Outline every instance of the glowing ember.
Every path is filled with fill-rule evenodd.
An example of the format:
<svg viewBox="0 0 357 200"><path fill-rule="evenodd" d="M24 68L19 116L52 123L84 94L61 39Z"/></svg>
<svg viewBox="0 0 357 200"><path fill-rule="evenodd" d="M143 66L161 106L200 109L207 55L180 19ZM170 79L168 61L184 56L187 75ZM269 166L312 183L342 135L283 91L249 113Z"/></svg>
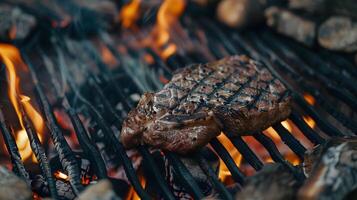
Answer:
<svg viewBox="0 0 357 200"><path fill-rule="evenodd" d="M141 0L132 0L130 3L122 7L122 8L119 15L119 19L121 22L123 27L128 28L132 28L135 24L139 17L139 12Z"/></svg>
<svg viewBox="0 0 357 200"><path fill-rule="evenodd" d="M112 53L108 48L108 47L103 44L100 44L100 51L102 59L106 65L107 64L110 67L115 67L118 63L115 57Z"/></svg>
<svg viewBox="0 0 357 200"><path fill-rule="evenodd" d="M55 173L54 171L54 176L58 179L66 181L69 181L69 178L67 174L65 174L60 171L56 171Z"/></svg>
<svg viewBox="0 0 357 200"><path fill-rule="evenodd" d="M240 166L241 160L242 162L242 157L241 155L227 137L222 133L216 138L220 141L220 142L228 151L231 156L235 162L237 166ZM220 159L219 171L218 176L221 181L227 185L228 185L234 182L233 181L231 178L231 174L229 170L223 161L223 160Z"/></svg>
<svg viewBox="0 0 357 200"><path fill-rule="evenodd" d="M9 97L12 104L15 110L17 115L22 129L16 132L16 141L18 145L20 150L20 154L23 160L30 158L33 154L31 150L28 138L25 130L21 113L19 109L19 99L24 108L27 114L30 118L35 128L38 133L43 133L44 127L44 121L40 115L30 103L30 98L27 96L21 94L19 84L20 80L16 73L15 65L21 67L25 66L21 58L20 53L17 48L11 45L4 44L0 44L0 57L5 65L7 70L8 92ZM41 141L41 134L39 138ZM36 161L35 159L32 160Z"/></svg>
<svg viewBox="0 0 357 200"><path fill-rule="evenodd" d="M314 97L311 95L307 93L306 93L303 95L306 102L311 105L315 105L316 101Z"/></svg>

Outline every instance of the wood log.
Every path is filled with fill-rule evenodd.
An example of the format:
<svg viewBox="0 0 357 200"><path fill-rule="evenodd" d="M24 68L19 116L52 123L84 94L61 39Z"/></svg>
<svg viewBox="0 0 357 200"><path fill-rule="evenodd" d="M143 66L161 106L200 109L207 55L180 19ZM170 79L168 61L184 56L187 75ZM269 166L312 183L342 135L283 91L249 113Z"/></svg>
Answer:
<svg viewBox="0 0 357 200"><path fill-rule="evenodd" d="M348 52L352 52L357 50L357 22L353 22L350 18L346 17L337 16L333 16L320 25L318 32L318 41L320 45L328 49L333 50Z"/></svg>
<svg viewBox="0 0 357 200"><path fill-rule="evenodd" d="M304 166L304 170L308 178L304 184L300 189L298 193L298 199L305 200L337 200L342 199L351 192L357 188L357 138L353 139L334 139L316 148L311 152L309 152L306 156L308 163L308 167Z"/></svg>
<svg viewBox="0 0 357 200"><path fill-rule="evenodd" d="M0 166L0 199L15 200L31 200L32 198L32 193L26 182L18 177L12 172L2 166Z"/></svg>
<svg viewBox="0 0 357 200"><path fill-rule="evenodd" d="M290 11L282 8L274 7L270 7L265 11L265 15L267 19L267 25L271 27L277 31L277 32L294 39L305 44L306 45L311 46L315 43L316 35L316 26L315 22L308 20L296 15Z"/></svg>
<svg viewBox="0 0 357 200"><path fill-rule="evenodd" d="M287 200L294 199L297 191L300 184L294 177L294 175L285 168L282 164L278 163L264 165L263 169L247 179L245 184L241 191L237 194L235 199L240 200Z"/></svg>
<svg viewBox="0 0 357 200"><path fill-rule="evenodd" d="M18 7L2 3L0 5L0 40L8 41L13 40L22 40L26 38L31 32L33 30L37 23L36 18L31 15L24 12Z"/></svg>

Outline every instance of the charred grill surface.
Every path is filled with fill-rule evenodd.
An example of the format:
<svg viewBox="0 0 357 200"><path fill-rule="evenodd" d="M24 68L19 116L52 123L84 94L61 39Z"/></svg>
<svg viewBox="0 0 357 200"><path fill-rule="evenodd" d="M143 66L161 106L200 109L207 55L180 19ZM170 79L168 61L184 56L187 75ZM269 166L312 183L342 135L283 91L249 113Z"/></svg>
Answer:
<svg viewBox="0 0 357 200"><path fill-rule="evenodd" d="M124 122L121 136L121 140L126 147L132 147L142 143L146 143L156 147L182 153L187 153L205 145L222 131L237 135L244 135L263 130L273 124L286 118L290 113L290 99L289 90L263 66L245 56L231 56L212 63L191 65L176 72L171 80L163 89L156 93L145 93L137 107L129 113L127 118Z"/></svg>

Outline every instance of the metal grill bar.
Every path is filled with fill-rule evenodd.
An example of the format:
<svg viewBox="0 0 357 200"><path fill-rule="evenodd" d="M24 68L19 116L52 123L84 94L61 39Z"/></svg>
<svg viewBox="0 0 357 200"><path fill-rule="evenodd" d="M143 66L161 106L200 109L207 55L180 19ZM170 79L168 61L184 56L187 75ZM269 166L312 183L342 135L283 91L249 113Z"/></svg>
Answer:
<svg viewBox="0 0 357 200"><path fill-rule="evenodd" d="M207 162L201 155L197 154L193 157L195 157L202 170L204 171L207 176L209 180L217 191L219 192L220 196L224 199L231 200L233 199L232 196L225 187L218 179L217 175L216 174L212 169Z"/></svg>
<svg viewBox="0 0 357 200"><path fill-rule="evenodd" d="M50 104L40 84L32 64L26 54L22 53L24 61L27 65L29 69L34 85L36 93L38 97L37 99L40 107L45 117L47 126L50 131L53 142L56 150L59 156L61 164L64 169L68 174L70 183L75 194L78 195L80 191L84 189L80 181L81 180L80 175L80 169L77 160L75 156L64 137L58 125L53 112Z"/></svg>
<svg viewBox="0 0 357 200"><path fill-rule="evenodd" d="M277 148L272 140L273 139L271 139L263 133L259 133L254 135L254 138L262 144L268 151L272 159L276 162L280 163L290 170L299 181L303 181L305 177L302 173L296 170L281 154Z"/></svg>
<svg viewBox="0 0 357 200"><path fill-rule="evenodd" d="M60 86L54 72L54 69L50 68L53 67L48 65L50 64L46 62L45 67L51 78L51 82L53 87L56 94L57 99L62 99L63 103L63 106L71 120L71 122L74 128L77 139L87 158L89 159L93 166L98 178L100 179L107 178L107 172L105 164L103 159L96 145L91 141L85 128L82 122L75 111L70 105L67 96L60 91ZM42 60L44 63L47 58L42 50L38 49L41 55Z"/></svg>
<svg viewBox="0 0 357 200"><path fill-rule="evenodd" d="M151 154L149 152L145 147L141 146L139 150L142 155L144 159L150 167L149 169L154 175L154 177L162 192L163 196L167 199L174 199L174 197L169 189L165 180L161 175L159 171L157 166L154 161ZM83 71L81 72L87 74L87 77L90 77L89 80L90 85L94 88L98 95L101 100L101 102L104 106L105 110L109 113L111 118L115 119L114 121L114 125L119 129L117 130L121 130L121 126L120 124L123 120L115 111L110 103L105 96L101 88L98 84L97 80L94 76L90 71L90 69Z"/></svg>
<svg viewBox="0 0 357 200"><path fill-rule="evenodd" d="M353 120L334 108L331 103L329 103L327 99L322 97L319 91L310 85L308 85L306 80L300 77L309 76L307 75L301 76L297 74L296 70L289 66L294 66L294 62L288 64L280 58L281 56L280 54L278 55L271 50L268 46L263 44L263 41L256 36L252 34L254 36L252 40L254 40L257 45L259 45L259 49L269 55L271 59L276 60L279 66L284 68L288 70L291 74L296 74L297 79L295 79L304 90L311 93L315 98L320 106L324 107L325 110L336 119L341 122L341 123L355 132L357 128L355 125L356 124ZM330 85L329 89L332 94L336 94L336 88L329 83L331 82L324 77L321 78L324 85ZM284 48L284 54L288 54L291 58L294 54L288 49L290 48L283 46L279 46L281 47L275 49L276 52L280 52L281 48ZM304 69L305 73L307 71L311 73L311 69L307 69L307 66L299 60L295 59L294 59L295 63L299 63L299 69ZM279 44L279 41L269 42L269 46L275 46L272 44ZM345 95L341 95L340 92L337 92L338 97L342 97ZM348 99L353 99L352 97L348 97ZM315 74L320 74L318 73L312 73ZM350 101L352 100L348 100L348 102ZM320 77L321 75L317 76Z"/></svg>
<svg viewBox="0 0 357 200"><path fill-rule="evenodd" d="M25 180L28 185L30 185L31 181L30 180L29 175L22 161L21 155L20 155L17 144L16 145L15 139L10 131L10 130L6 123L3 113L0 108L0 128L8 153L9 153L13 168L13 171L20 177L24 180Z"/></svg>
<svg viewBox="0 0 357 200"><path fill-rule="evenodd" d="M75 109L69 108L67 111L72 123L75 130L75 133L78 139L78 141L85 155L93 166L96 174L99 179L103 179L108 177L106 167L103 159L97 147L91 140L88 136L88 134L83 124L74 110Z"/></svg>
<svg viewBox="0 0 357 200"><path fill-rule="evenodd" d="M274 130L278 133L284 143L288 145L301 160L302 162L303 160L306 149L295 137L293 137L289 131L279 123L274 125L273 126Z"/></svg>
<svg viewBox="0 0 357 200"><path fill-rule="evenodd" d="M258 171L259 170L263 167L264 164L263 163L253 151L245 142L241 137L234 137L236 138L231 138L230 140L232 143L242 155L245 160L256 170Z"/></svg>
<svg viewBox="0 0 357 200"><path fill-rule="evenodd" d="M259 60L263 62L270 70L273 73L293 92L292 96L296 103L309 115L313 118L322 130L331 136L343 136L343 134L324 119L314 110L314 108L307 103L300 94L297 93L290 84L285 81L274 68L270 61L264 57L260 54L238 34L233 34L232 38L236 43L238 45L243 46L243 47L249 55L257 60Z"/></svg>
<svg viewBox="0 0 357 200"><path fill-rule="evenodd" d="M173 153L169 152L166 152L165 155L168 158L169 162L174 169L175 173L177 173L179 178L181 178L184 183L183 186L185 188L190 192L191 192L194 198L197 199L201 199L204 197L203 193L197 184L192 175L186 167L178 157L178 156Z"/></svg>
<svg viewBox="0 0 357 200"><path fill-rule="evenodd" d="M41 145L41 143L31 121L25 112L25 111L22 104L20 102L19 107L23 121L26 132L29 139L31 148L34 153L35 156L39 163L40 168L48 184L48 187L51 195L54 199L58 199L58 195L52 171L51 170L45 151Z"/></svg>
<svg viewBox="0 0 357 200"><path fill-rule="evenodd" d="M325 142L325 139L323 138L309 127L306 123L303 122L305 121L294 112L292 112L292 113L289 118L289 119L293 121L293 122L301 131L310 141L316 145L321 144Z"/></svg>
<svg viewBox="0 0 357 200"><path fill-rule="evenodd" d="M235 162L223 145L217 140L219 139L214 138L210 143L211 145L224 162L231 173L232 177L235 181L236 182L241 184L242 185L244 184L245 176L240 170L237 166Z"/></svg>

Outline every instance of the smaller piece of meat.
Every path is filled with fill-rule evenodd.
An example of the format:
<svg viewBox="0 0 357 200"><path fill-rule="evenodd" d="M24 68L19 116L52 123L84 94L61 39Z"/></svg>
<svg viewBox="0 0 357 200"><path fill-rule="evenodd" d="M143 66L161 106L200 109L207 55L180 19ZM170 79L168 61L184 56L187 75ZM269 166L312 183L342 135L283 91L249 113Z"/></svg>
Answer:
<svg viewBox="0 0 357 200"><path fill-rule="evenodd" d="M269 72L267 68L245 56L232 56L210 63L193 65L180 69L164 87L156 93L145 93L139 102L137 107L130 112L123 124L120 138L125 147L130 148L144 143L160 148L181 153L191 152L205 145L222 131L231 136L251 134L263 130L276 123L285 119L290 113L290 99L289 92L283 84Z"/></svg>

